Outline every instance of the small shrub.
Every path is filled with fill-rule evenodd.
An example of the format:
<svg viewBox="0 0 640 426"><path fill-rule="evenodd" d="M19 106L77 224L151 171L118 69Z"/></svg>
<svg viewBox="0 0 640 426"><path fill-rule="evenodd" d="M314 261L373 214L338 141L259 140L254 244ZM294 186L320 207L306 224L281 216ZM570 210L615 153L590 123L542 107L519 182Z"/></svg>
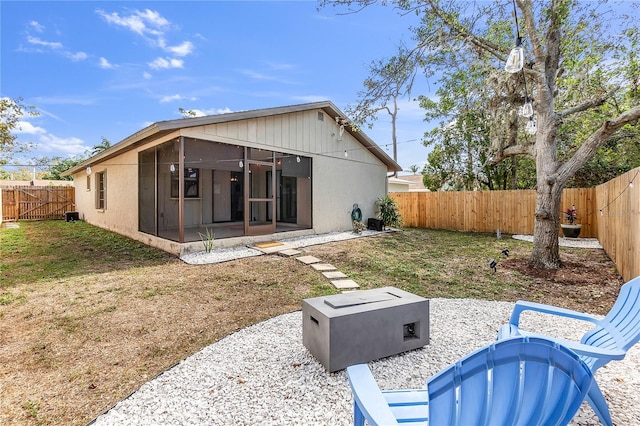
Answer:
<svg viewBox="0 0 640 426"><path fill-rule="evenodd" d="M201 233L199 233L200 237L202 241L206 252L209 253L211 252L214 246L214 232L212 229L206 228L206 230L205 234Z"/></svg>
<svg viewBox="0 0 640 426"><path fill-rule="evenodd" d="M400 227L402 222L402 218L399 212L398 206L395 200L387 195L388 196L383 197L379 197L377 201L378 209L378 218L383 222L383 228L387 226L396 227Z"/></svg>

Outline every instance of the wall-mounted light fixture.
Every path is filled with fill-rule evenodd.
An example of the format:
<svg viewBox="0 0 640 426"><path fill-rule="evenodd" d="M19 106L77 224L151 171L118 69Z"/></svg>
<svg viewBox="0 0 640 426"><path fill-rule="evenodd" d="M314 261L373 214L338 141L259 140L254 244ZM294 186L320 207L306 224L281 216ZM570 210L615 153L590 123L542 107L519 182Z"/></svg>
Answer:
<svg viewBox="0 0 640 426"><path fill-rule="evenodd" d="M86 174L89 175L93 172L92 171L90 164L89 166L87 166L86 170Z"/></svg>

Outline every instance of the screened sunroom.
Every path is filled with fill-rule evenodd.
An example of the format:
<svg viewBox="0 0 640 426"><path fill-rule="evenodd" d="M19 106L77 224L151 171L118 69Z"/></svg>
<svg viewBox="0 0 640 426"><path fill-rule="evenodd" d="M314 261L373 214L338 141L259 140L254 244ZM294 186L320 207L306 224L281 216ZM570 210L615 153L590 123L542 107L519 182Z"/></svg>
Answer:
<svg viewBox="0 0 640 426"><path fill-rule="evenodd" d="M312 228L311 198L312 194L311 158L274 151L182 137L139 152L139 224L139 231L181 243L200 241L203 235L214 235L215 239L266 234Z"/></svg>

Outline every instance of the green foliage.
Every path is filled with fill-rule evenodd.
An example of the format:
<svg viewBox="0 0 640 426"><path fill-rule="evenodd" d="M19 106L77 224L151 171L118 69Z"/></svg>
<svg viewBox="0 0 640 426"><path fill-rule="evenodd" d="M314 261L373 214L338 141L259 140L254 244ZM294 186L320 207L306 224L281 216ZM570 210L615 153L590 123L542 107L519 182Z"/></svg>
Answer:
<svg viewBox="0 0 640 426"><path fill-rule="evenodd" d="M36 418L38 417L38 414L41 407L39 402L28 400L23 403L23 408L26 412L29 417Z"/></svg>
<svg viewBox="0 0 640 426"><path fill-rule="evenodd" d="M418 165L412 165L411 166L407 169L415 175L420 170Z"/></svg>
<svg viewBox="0 0 640 426"><path fill-rule="evenodd" d="M97 155L99 153L109 148L111 145L110 141L104 137L101 138L101 143L98 144L93 147L90 153L91 156Z"/></svg>
<svg viewBox="0 0 640 426"><path fill-rule="evenodd" d="M50 158L44 157L38 160L38 163L42 165L39 167L45 171L39 176L43 179L58 180L64 180L73 181L73 176L61 176L62 173L82 162L82 159L72 158L54 157Z"/></svg>
<svg viewBox="0 0 640 426"><path fill-rule="evenodd" d="M199 235L204 246L205 250L206 253L210 253L212 250L214 246L214 230L209 228L206 228L206 230L204 234L203 233L199 233Z"/></svg>
<svg viewBox="0 0 640 426"><path fill-rule="evenodd" d="M178 108L179 111L183 118L193 118L197 116L197 112L193 110L187 110L183 108Z"/></svg>
<svg viewBox="0 0 640 426"><path fill-rule="evenodd" d="M34 106L26 106L22 103L23 99L19 98L13 99L4 97L0 99L0 165L6 164L13 154L13 153L27 151L31 148L32 144L28 142L21 142L17 140L17 136L11 133L14 129L20 129L20 121L23 117L28 116L34 117L39 115Z"/></svg>
<svg viewBox="0 0 640 426"><path fill-rule="evenodd" d="M378 214L378 218L382 220L383 226L400 227L402 223L402 219L399 213L398 206L394 199L388 196L378 198L377 201Z"/></svg>

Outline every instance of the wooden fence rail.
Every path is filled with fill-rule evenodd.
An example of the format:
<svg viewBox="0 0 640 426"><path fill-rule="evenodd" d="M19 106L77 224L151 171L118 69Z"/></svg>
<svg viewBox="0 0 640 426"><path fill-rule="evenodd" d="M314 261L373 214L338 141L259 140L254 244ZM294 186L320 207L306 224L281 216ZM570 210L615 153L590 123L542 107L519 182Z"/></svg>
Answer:
<svg viewBox="0 0 640 426"><path fill-rule="evenodd" d="M495 233L499 230L503 233L533 235L536 191L530 190L511 191L435 192L398 192L389 194L397 202L404 226L411 227ZM577 223L582 225L580 237L597 238L626 281L640 275L640 168L637 168L595 188L568 188L563 191L561 203L561 215L568 208L575 205L577 212Z"/></svg>
<svg viewBox="0 0 640 426"><path fill-rule="evenodd" d="M73 211L75 208L75 191L73 186L62 187L50 186L45 187L27 186L19 186L11 188L3 188L0 192L1 217L0 222L5 221L59 219L64 218L66 211Z"/></svg>

